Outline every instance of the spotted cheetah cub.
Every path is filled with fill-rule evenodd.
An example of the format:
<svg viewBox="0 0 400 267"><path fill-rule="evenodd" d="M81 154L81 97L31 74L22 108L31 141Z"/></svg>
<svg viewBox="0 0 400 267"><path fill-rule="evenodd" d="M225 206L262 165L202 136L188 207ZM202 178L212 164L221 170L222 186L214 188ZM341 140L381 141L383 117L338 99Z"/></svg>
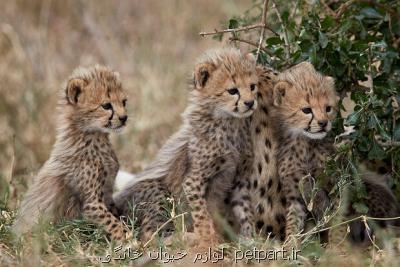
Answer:
<svg viewBox="0 0 400 267"><path fill-rule="evenodd" d="M231 188L235 175L240 178L247 179L242 167L251 163L252 151L249 128L249 117L257 107L257 76L255 72L256 63L253 54L242 55L239 50L228 48L207 52L201 57L195 66L193 88L190 92L188 107L183 114L183 124L179 132L172 137L161 150L156 161L142 173L138 175L138 179L121 191L115 198L118 207L126 210L129 202L134 203L139 209L138 217L141 222L142 239L148 239L151 234L163 220L160 210L162 210L162 199L169 194L178 197L182 190L191 209L195 235L200 239L199 246L211 246L215 244L217 235L210 210L224 203L225 196Z"/></svg>
<svg viewBox="0 0 400 267"><path fill-rule="evenodd" d="M114 180L120 165L109 141L109 134L123 129L127 121L126 100L118 74L105 67L97 66L92 68L79 68L74 71L62 92L59 104L58 133L50 157L36 176L23 201L16 221L13 226L14 233L21 234L30 230L38 221L40 217L55 221L65 218L74 218L82 214L88 219L103 226L113 239L122 240L126 238L127 232L122 224L111 212L113 204L112 195Z"/></svg>
<svg viewBox="0 0 400 267"><path fill-rule="evenodd" d="M336 117L338 96L335 90L333 78L319 74L310 63L302 63L278 75L273 89L274 103L276 110L273 114L274 118L279 124L279 132L281 133L280 144L277 157L278 165L278 174L283 184L283 193L286 198L286 225L285 230L287 238L302 231L308 214L306 206L313 197L313 203L311 212L314 218L320 221L326 209L331 205L328 194L335 182L332 177L325 181L323 186L319 185L317 179L323 171L328 157L335 152L333 140L326 136L332 128L332 120ZM367 205L369 209L367 215L374 217L396 217L399 213L399 204L388 186L377 173L362 171L361 177L367 192ZM354 240L359 240L362 235L361 228L351 224L350 233ZM340 235L336 230L329 233L329 243L338 243L334 240L338 237L342 240L345 234ZM350 217L356 214L349 205L345 216ZM388 220L386 225L392 225L399 222Z"/></svg>
<svg viewBox="0 0 400 267"><path fill-rule="evenodd" d="M307 213L303 197L310 198L313 188L314 180L323 170L328 155L332 155L334 151L332 140L325 138L332 127L332 120L336 117L338 97L335 90L333 78L319 74L310 63L304 62L281 73L277 78L273 91L273 100L276 111L273 115L279 126L280 138L280 144L277 156L278 166L278 174L283 185L283 193L286 198L286 224L285 231L286 237L299 233L303 229ZM323 211L329 206L329 199L324 190L319 190L315 197L320 200L315 211L316 215L322 216Z"/></svg>

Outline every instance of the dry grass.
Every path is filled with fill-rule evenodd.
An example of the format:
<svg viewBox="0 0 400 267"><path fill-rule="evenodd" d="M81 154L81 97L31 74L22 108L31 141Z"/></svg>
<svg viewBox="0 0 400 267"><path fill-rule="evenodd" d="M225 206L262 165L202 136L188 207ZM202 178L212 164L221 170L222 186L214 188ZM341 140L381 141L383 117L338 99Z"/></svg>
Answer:
<svg viewBox="0 0 400 267"><path fill-rule="evenodd" d="M128 107L130 119L127 129L122 135L114 136L113 141L123 169L134 172L143 168L151 159L169 135L175 131L180 123L180 114L186 105L187 83L195 58L205 50L223 44L198 36L199 31L212 29L234 14L240 14L251 5L252 0L240 1L225 1L205 0L185 1L171 0L167 1L151 0L119 1L93 0L85 1L17 0L4 3L0 10L0 218L0 266L31 265L75 266L100 265L97 256L113 251L113 245L107 242L102 231L93 225L78 220L40 229L38 233L17 243L13 242L8 227L11 223L20 199L34 175L48 157L55 135L55 110L58 92L65 78L79 65L106 64L120 72L129 97ZM398 253L398 239L381 245L386 249L380 252L371 248L343 257L335 250L324 253L319 245L313 240L303 247L304 255L298 262L306 265L319 264L329 266L339 265L360 266L377 263L396 266L395 258ZM271 248L274 244L263 240L253 243L260 249ZM174 250L185 248L184 243L177 242L172 245ZM229 244L226 248L232 250L245 246L240 244ZM128 261L112 261L112 265L132 264ZM182 261L181 266L187 266L188 262Z"/></svg>

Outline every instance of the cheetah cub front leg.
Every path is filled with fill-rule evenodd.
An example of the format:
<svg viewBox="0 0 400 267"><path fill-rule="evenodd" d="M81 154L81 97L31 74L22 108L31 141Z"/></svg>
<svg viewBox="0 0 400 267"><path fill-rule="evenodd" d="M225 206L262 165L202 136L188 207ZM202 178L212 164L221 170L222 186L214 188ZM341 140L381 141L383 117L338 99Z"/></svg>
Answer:
<svg viewBox="0 0 400 267"><path fill-rule="evenodd" d="M218 172L220 167L216 165L203 164L207 158L209 162L217 161L217 158L210 158L210 155L193 155L193 163L190 171L187 175L183 185L183 187L188 203L192 210L191 214L193 218L195 235L200 239L200 247L214 246L219 241L214 226L213 221L207 207L206 198L207 182L207 178L213 176ZM201 146L199 146L201 151Z"/></svg>
<svg viewBox="0 0 400 267"><path fill-rule="evenodd" d="M108 202L105 196L109 190L102 185L102 181L108 177L103 177L103 172L96 169L85 173L91 175L84 175L81 179L80 187L82 192L88 192L85 194L83 194L82 200L83 204L82 207L83 211L83 215L89 220L99 225L103 225L107 233L109 233L113 240L123 241L130 237L125 227L108 206L112 205L114 203L110 203L107 207Z"/></svg>
<svg viewBox="0 0 400 267"><path fill-rule="evenodd" d="M299 187L310 188L311 181L312 177L308 174L303 171L290 168L292 166L286 162L282 162L280 168L280 176L283 180L283 191L285 195L287 200L286 213L286 225L285 230L287 242L291 240L297 242L295 235L301 233L304 228L304 224L307 217L307 212ZM310 192L303 192L309 197Z"/></svg>
<svg viewBox="0 0 400 267"><path fill-rule="evenodd" d="M99 196L91 195L86 199L83 209L84 215L91 221L100 225L104 225L106 232L108 232L113 240L123 241L131 236L129 235L124 226L107 208L103 201L99 201Z"/></svg>
<svg viewBox="0 0 400 267"><path fill-rule="evenodd" d="M254 215L251 207L250 188L250 183L252 179L248 179L252 174L252 155L243 160L240 168L237 173L235 177L235 181L233 189L233 193L231 203L230 203L236 220L239 225L239 234L245 238L250 238L254 231Z"/></svg>

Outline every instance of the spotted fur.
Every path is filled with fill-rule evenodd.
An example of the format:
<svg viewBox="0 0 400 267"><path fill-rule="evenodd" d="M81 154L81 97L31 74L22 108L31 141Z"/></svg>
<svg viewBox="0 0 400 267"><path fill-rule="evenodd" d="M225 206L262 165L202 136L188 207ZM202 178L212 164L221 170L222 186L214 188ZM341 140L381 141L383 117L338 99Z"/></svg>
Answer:
<svg viewBox="0 0 400 267"><path fill-rule="evenodd" d="M277 153L279 146L279 133L277 130L275 119L272 115L275 112L273 104L272 92L274 80L276 79L278 73L267 67L258 67L257 72L259 76L258 95L259 108L254 113L251 118L251 134L254 151L254 160L251 168L252 172L251 179L238 181L235 185L231 203L235 217L235 221L240 225L239 234L246 236L250 236L254 233L258 235L284 238L285 224L285 209L286 199L282 193L283 185L279 178L277 171Z"/></svg>

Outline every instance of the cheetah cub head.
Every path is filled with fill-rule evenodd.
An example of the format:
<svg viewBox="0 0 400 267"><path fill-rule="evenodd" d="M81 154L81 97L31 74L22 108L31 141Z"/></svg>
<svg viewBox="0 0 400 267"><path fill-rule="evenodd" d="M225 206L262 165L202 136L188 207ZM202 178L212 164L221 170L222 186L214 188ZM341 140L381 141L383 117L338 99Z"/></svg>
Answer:
<svg viewBox="0 0 400 267"><path fill-rule="evenodd" d="M63 99L63 103L66 108L67 116L70 125L74 126L79 130L86 132L100 131L108 133L113 132L118 132L122 130L126 124L127 118L126 103L127 99L119 79L119 74L103 66L96 66L91 68L77 68L70 77L64 90L65 96Z"/></svg>
<svg viewBox="0 0 400 267"><path fill-rule="evenodd" d="M239 50L232 48L225 48L225 49L209 51L204 54L198 61L195 67L194 74L194 88L193 92L197 102L206 103L213 108L214 115L217 117L227 117L232 116L238 118L242 118L250 116L257 107L257 98L256 100L258 78L256 74L256 62L255 57L251 54L243 55Z"/></svg>
<svg viewBox="0 0 400 267"><path fill-rule="evenodd" d="M273 104L278 110L279 121L288 132L295 136L304 136L311 139L323 139L332 128L332 120L336 117L338 96L335 90L333 77L324 76L317 72L311 63L303 62L279 74L275 83L273 91Z"/></svg>

